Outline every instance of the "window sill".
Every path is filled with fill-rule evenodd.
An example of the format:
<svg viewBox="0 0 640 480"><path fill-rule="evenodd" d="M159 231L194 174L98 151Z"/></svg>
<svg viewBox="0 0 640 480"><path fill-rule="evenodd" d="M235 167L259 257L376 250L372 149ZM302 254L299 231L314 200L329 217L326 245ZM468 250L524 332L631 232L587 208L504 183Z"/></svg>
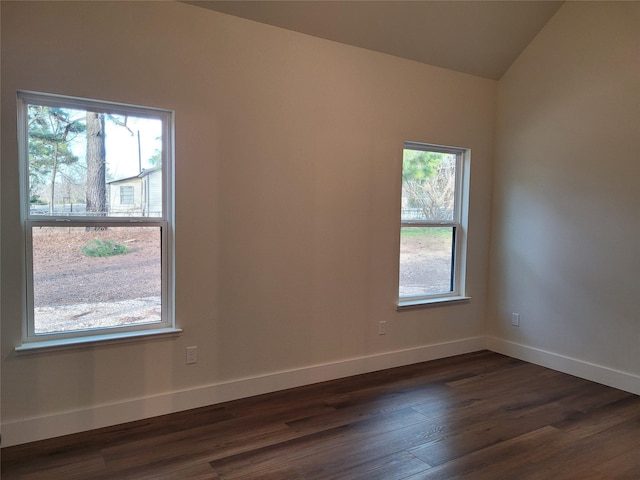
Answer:
<svg viewBox="0 0 640 480"><path fill-rule="evenodd" d="M112 344L146 340L153 338L177 337L181 334L182 330L178 328L164 328L160 329L146 330L131 332L122 332L118 333L50 340L26 342L16 347L15 352L19 355L81 348L92 347L98 345Z"/></svg>
<svg viewBox="0 0 640 480"><path fill-rule="evenodd" d="M398 311L412 310L424 308L429 308L454 304L465 304L470 303L472 297L460 296L452 296L450 297L443 297L424 299L403 300L398 302L396 309Z"/></svg>

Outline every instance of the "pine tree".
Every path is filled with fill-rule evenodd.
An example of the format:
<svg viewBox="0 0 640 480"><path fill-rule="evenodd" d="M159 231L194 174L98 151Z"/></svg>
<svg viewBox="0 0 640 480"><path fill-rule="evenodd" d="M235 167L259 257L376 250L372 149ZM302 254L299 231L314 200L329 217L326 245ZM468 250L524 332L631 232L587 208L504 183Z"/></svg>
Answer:
<svg viewBox="0 0 640 480"><path fill-rule="evenodd" d="M107 212L106 195L106 159L105 136L105 118L103 114L92 112L87 112L86 116L87 132L87 150L86 154L87 170L86 201L86 212L91 214L104 216Z"/></svg>
<svg viewBox="0 0 640 480"><path fill-rule="evenodd" d="M85 124L78 118L72 118L72 111L64 109L37 105L30 105L28 115L29 180L30 196L32 198L38 185L49 185L49 214L54 215L56 181L62 167L74 164L78 161L78 157L73 154L70 148L70 143L76 135L85 131Z"/></svg>

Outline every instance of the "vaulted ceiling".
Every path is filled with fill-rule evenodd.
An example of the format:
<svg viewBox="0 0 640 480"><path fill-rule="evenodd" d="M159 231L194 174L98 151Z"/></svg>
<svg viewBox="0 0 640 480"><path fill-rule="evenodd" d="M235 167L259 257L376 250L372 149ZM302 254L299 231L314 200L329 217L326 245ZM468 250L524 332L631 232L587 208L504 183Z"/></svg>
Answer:
<svg viewBox="0 0 640 480"><path fill-rule="evenodd" d="M465 1L370 1L264 0L260 1L242 0L230 1L201 0L184 2L194 5L295 31L424 63L491 79L499 79L564 2L558 1L497 1L487 0Z"/></svg>

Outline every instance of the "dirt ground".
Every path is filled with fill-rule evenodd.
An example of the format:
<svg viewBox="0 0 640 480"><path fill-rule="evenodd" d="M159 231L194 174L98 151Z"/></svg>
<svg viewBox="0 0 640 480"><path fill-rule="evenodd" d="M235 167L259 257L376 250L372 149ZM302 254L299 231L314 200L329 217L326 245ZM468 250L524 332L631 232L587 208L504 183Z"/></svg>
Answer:
<svg viewBox="0 0 640 480"><path fill-rule="evenodd" d="M34 253L34 277L35 293L34 302L36 306L55 306L82 303L94 303L160 296L161 289L160 236L159 228L135 228L111 227L102 231L86 231L84 227L52 229L45 227L33 231ZM83 254L81 248L91 239L112 240L128 247L128 254L106 257L89 257Z"/></svg>
<svg viewBox="0 0 640 480"><path fill-rule="evenodd" d="M451 268L451 247L449 238L430 239L422 237L408 237L402 239L401 248L400 279L400 296L410 296L448 292L450 288Z"/></svg>
<svg viewBox="0 0 640 480"><path fill-rule="evenodd" d="M111 227L101 231L88 231L84 228L44 228L33 230L34 302L34 324L36 333L47 333L154 322L160 321L161 299L160 233L158 228L125 228ZM111 240L127 246L129 253L105 257L88 257L82 251L82 247L94 239Z"/></svg>

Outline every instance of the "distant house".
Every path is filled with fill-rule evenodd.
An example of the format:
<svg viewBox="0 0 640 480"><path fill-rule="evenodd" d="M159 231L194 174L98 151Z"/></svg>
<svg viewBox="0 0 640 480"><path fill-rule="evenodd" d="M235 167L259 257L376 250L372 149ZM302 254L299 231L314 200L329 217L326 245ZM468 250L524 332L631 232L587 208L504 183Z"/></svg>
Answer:
<svg viewBox="0 0 640 480"><path fill-rule="evenodd" d="M160 166L148 169L143 169L139 174L135 176L108 182L109 210L110 214L124 214L128 216L160 216L162 211L161 199L162 185L162 171Z"/></svg>

